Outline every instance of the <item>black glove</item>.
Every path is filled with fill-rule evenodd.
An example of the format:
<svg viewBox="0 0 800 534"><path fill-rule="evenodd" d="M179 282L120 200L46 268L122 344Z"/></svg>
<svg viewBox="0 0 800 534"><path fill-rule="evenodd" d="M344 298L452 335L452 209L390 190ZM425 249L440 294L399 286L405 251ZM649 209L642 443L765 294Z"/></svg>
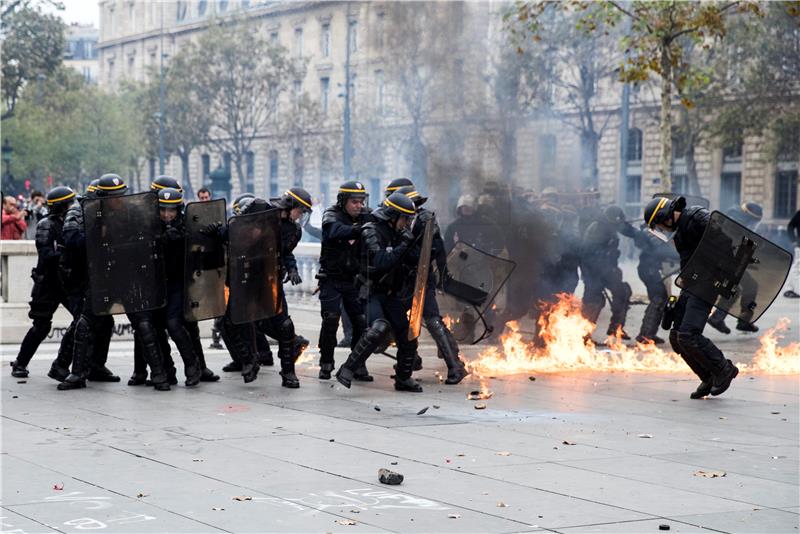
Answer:
<svg viewBox="0 0 800 534"><path fill-rule="evenodd" d="M358 223L352 225L352 233L353 237L360 237L362 230L362 225Z"/></svg>
<svg viewBox="0 0 800 534"><path fill-rule="evenodd" d="M297 285L302 283L302 279L299 274L296 268L290 268L286 273L283 282L289 282L293 285Z"/></svg>
<svg viewBox="0 0 800 534"><path fill-rule="evenodd" d="M172 241L181 239L183 236L182 232L177 228L172 226L168 226L164 232L166 239Z"/></svg>
<svg viewBox="0 0 800 534"><path fill-rule="evenodd" d="M401 240L402 244L408 246L415 241L415 236L409 228L405 228L401 233Z"/></svg>
<svg viewBox="0 0 800 534"><path fill-rule="evenodd" d="M220 222L214 222L216 223L211 223L207 225L200 230L200 233L207 236L216 236L221 234L223 224Z"/></svg>

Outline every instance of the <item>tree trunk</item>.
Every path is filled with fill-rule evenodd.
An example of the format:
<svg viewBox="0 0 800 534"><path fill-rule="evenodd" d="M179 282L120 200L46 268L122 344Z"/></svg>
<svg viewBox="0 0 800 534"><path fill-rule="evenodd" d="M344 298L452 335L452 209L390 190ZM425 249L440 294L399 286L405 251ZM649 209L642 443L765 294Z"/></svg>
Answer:
<svg viewBox="0 0 800 534"><path fill-rule="evenodd" d="M661 44L661 86L660 131L661 151L659 168L661 180L661 187L662 191L671 191L671 187L672 125L671 107L672 105L671 97L672 93L672 67L668 51L669 45L663 41Z"/></svg>
<svg viewBox="0 0 800 534"><path fill-rule="evenodd" d="M186 202L193 200L195 196L190 177L189 160L190 152L184 151L179 151L179 156L181 161L182 171L182 182L184 190L184 198Z"/></svg>
<svg viewBox="0 0 800 534"><path fill-rule="evenodd" d="M233 161L237 174L239 185L239 189L238 194L241 194L247 190L245 176L242 167L241 155L237 154L233 154L232 157Z"/></svg>

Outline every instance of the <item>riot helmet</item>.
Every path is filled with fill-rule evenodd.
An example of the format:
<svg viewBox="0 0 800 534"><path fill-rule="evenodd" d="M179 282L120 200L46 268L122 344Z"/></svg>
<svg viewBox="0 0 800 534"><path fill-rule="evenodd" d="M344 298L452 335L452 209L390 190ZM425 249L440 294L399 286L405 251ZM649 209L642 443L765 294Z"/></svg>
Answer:
<svg viewBox="0 0 800 534"><path fill-rule="evenodd" d="M167 188L174 189L183 193L183 189L178 181L174 177L167 175L160 175L155 178L151 184L151 190L161 190Z"/></svg>
<svg viewBox="0 0 800 534"><path fill-rule="evenodd" d="M108 173L110 174L105 174L98 179L95 193L97 197L105 197L123 195L127 190L127 186L122 178L118 174Z"/></svg>
<svg viewBox="0 0 800 534"><path fill-rule="evenodd" d="M289 188L280 198L274 200L272 203L289 212L289 218L294 222L296 222L302 226L307 220L308 216L312 210L312 200L311 196L305 189L298 187Z"/></svg>
<svg viewBox="0 0 800 534"><path fill-rule="evenodd" d="M385 197L388 197L402 187L414 186L413 182L408 178L403 177L401 178L397 178L391 181L388 185L385 190Z"/></svg>
<svg viewBox="0 0 800 534"><path fill-rule="evenodd" d="M757 203L753 202L745 202L741 204L740 208L747 218L750 224L754 225L759 222L760 222L763 216L763 210L761 205Z"/></svg>
<svg viewBox="0 0 800 534"><path fill-rule="evenodd" d="M652 234L663 241L669 241L672 237L674 233L674 224L673 213L676 211L682 211L686 205L686 199L680 195L671 200L665 197L657 197L650 200L646 206L644 212L644 221Z"/></svg>
<svg viewBox="0 0 800 534"><path fill-rule="evenodd" d="M416 210L420 207L426 202L428 198L423 196L416 190L414 186L405 186L398 189L397 192L406 195L414 203Z"/></svg>
<svg viewBox="0 0 800 534"><path fill-rule="evenodd" d="M611 223L615 225L619 225L625 222L626 218L624 212L620 207L615 205L611 205L606 208L604 213L606 218Z"/></svg>
<svg viewBox="0 0 800 534"><path fill-rule="evenodd" d="M47 206L51 213L59 214L65 212L72 203L76 197L75 191L69 187L65 186L58 186L48 191L46 198Z"/></svg>
<svg viewBox="0 0 800 534"><path fill-rule="evenodd" d="M236 198L233 203L232 208L234 215L241 215L247 205L255 199L255 195L251 193L244 193ZM249 200L249 202L245 201Z"/></svg>
<svg viewBox="0 0 800 534"><path fill-rule="evenodd" d="M378 219L390 222L393 228L397 229L397 221L401 218L409 219L414 216L416 212L416 208L412 200L404 194L399 192L395 192L388 196L383 202L379 208L373 211L373 215Z"/></svg>
<svg viewBox="0 0 800 534"><path fill-rule="evenodd" d="M165 187L158 191L158 201L161 220L167 223L171 222L177 218L182 212L184 199L182 191L172 188Z"/></svg>

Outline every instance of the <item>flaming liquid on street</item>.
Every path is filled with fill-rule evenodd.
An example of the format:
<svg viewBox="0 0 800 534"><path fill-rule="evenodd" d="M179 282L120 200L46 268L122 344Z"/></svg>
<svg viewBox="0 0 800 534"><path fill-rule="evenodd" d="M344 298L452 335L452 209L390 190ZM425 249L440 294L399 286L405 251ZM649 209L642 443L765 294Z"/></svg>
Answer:
<svg viewBox="0 0 800 534"><path fill-rule="evenodd" d="M684 373L689 371L681 357L669 350L664 350L652 343L637 343L633 346L624 345L620 329L607 339L603 347L596 345L590 337L596 326L582 316L580 300L573 295L561 294L555 304L545 308L538 322L541 341L537 345L524 339L517 322L508 323L508 330L500 339L500 347L491 346L482 351L475 360L468 363L469 370L479 377L490 377L528 373L556 373L576 371ZM780 344L790 324L789 318L782 318L760 338L760 346L750 363L736 363L742 372L776 375L800 374L800 343L794 342L784 346Z"/></svg>

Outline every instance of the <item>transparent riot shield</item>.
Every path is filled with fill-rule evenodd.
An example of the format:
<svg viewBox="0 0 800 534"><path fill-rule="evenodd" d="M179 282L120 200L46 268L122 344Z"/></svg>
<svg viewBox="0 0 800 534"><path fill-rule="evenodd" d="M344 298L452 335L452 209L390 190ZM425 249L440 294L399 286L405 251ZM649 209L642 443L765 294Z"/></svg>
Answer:
<svg viewBox="0 0 800 534"><path fill-rule="evenodd" d="M271 317L278 313L280 306L279 294L280 282L280 246L281 240L279 210L269 210L230 218L228 224L229 250L228 266L229 284L229 301L232 323L237 324L244 324Z"/></svg>
<svg viewBox="0 0 800 534"><path fill-rule="evenodd" d="M496 297L513 272L516 264L512 261L488 253L459 241L448 254L447 265L450 278L444 279L443 290L447 297L439 301L449 318L450 328L457 341L475 343L484 337L490 328L484 316L490 314ZM475 326L480 319L484 326L484 335L474 336Z"/></svg>
<svg viewBox="0 0 800 534"><path fill-rule="evenodd" d="M157 194L150 192L139 194L90 199L83 202L86 249L90 287L90 306L95 315L109 315L140 312L159 308L165 306L166 282L160 239L161 229Z"/></svg>
<svg viewBox="0 0 800 534"><path fill-rule="evenodd" d="M224 315L226 307L225 292L226 260L224 243L218 235L207 235L204 228L216 223L224 223L226 215L226 203L224 198L211 201L189 203L185 209L185 229L186 233L185 248L184 279L184 317L186 321L199 321Z"/></svg>
<svg viewBox="0 0 800 534"><path fill-rule="evenodd" d="M681 288L737 318L753 324L767 310L781 290L792 264L792 255L785 250L718 211L713 211L709 223L697 248L675 282Z"/></svg>
<svg viewBox="0 0 800 534"><path fill-rule="evenodd" d="M434 219L430 219L425 225L417 268L412 303L409 316L409 321L408 340L411 341L418 338L420 333L428 279L430 271L431 255L433 233L435 225Z"/></svg>
<svg viewBox="0 0 800 534"><path fill-rule="evenodd" d="M677 197L682 197L686 200L686 204L688 207L695 206L700 206L706 209L708 209L710 205L710 202L708 198L693 195L689 195L676 193L657 193L652 196L652 198L657 198L664 197L670 199L670 200Z"/></svg>

